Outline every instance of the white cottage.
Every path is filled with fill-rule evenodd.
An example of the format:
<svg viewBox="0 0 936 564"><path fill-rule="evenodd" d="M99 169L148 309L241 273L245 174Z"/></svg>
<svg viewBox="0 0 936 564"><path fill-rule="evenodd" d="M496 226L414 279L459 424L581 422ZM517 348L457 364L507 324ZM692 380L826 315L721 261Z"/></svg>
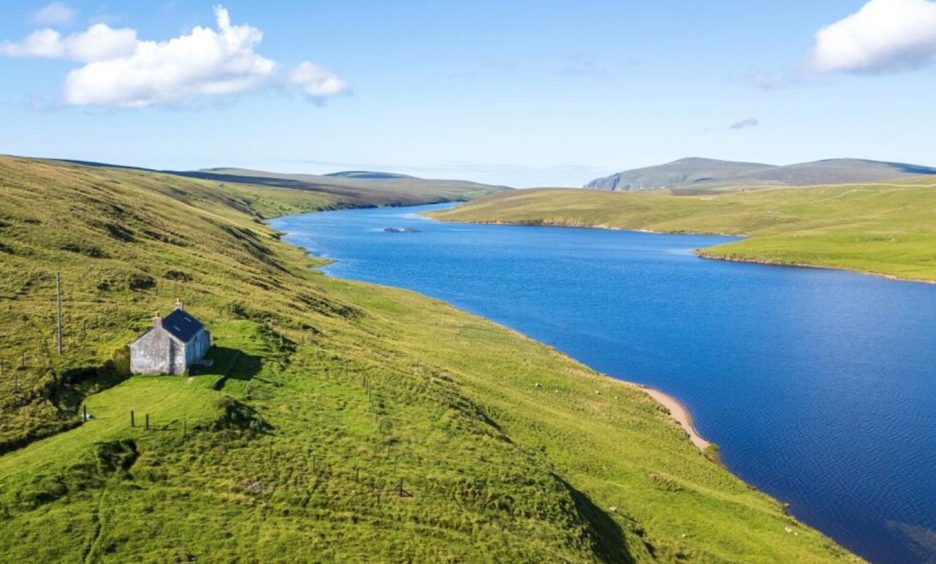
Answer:
<svg viewBox="0 0 936 564"><path fill-rule="evenodd" d="M153 317L153 325L139 337L129 345L131 356L131 373L136 374L185 374L193 364L201 360L211 346L211 335L200 322L184 310L181 302L177 300L174 311L164 318L160 317L158 313Z"/></svg>

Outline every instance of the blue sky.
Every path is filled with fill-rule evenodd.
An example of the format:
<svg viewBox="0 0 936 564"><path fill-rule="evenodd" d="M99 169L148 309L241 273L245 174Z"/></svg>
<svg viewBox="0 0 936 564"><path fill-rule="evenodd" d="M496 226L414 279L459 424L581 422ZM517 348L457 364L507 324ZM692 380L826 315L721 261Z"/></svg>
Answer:
<svg viewBox="0 0 936 564"><path fill-rule="evenodd" d="M785 163L846 156L936 165L933 149L936 36L936 3L925 0L839 0L774 2L662 0L652 1L311 1L222 2L230 23L225 33L211 1L69 1L64 3L4 1L0 23L0 153L81 159L169 169L233 166L313 173L362 168L390 170L430 177L463 178L521 186L580 185L594 177L689 156Z"/></svg>

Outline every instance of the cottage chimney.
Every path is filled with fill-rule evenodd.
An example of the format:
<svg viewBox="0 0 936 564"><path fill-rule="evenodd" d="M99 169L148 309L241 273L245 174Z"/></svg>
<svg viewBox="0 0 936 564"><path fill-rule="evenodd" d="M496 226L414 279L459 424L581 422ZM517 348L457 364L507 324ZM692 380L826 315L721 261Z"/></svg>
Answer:
<svg viewBox="0 0 936 564"><path fill-rule="evenodd" d="M161 328L162 326L162 320L160 316L158 311L153 314L154 315L152 319L153 327L156 328Z"/></svg>
<svg viewBox="0 0 936 564"><path fill-rule="evenodd" d="M176 298L175 305L175 309L177 310L181 310L183 309L183 305L182 301L178 298Z"/></svg>

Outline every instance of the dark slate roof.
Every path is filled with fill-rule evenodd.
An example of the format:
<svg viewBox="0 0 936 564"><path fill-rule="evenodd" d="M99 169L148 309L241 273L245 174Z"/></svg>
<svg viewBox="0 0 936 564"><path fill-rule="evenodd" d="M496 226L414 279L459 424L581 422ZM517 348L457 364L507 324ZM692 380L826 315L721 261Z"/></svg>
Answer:
<svg viewBox="0 0 936 564"><path fill-rule="evenodd" d="M184 343L190 340L203 329L203 325L196 319L182 309L177 309L162 319L162 327Z"/></svg>

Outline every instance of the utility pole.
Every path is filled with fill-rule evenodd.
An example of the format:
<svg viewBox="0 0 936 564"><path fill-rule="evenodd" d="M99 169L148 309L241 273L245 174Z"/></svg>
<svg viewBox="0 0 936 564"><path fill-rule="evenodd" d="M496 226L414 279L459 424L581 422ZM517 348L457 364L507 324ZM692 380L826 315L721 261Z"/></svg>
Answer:
<svg viewBox="0 0 936 564"><path fill-rule="evenodd" d="M61 285L61 277L60 273L56 273L56 291L57 313L57 342L56 340L58 356L61 356L63 351L62 310Z"/></svg>

